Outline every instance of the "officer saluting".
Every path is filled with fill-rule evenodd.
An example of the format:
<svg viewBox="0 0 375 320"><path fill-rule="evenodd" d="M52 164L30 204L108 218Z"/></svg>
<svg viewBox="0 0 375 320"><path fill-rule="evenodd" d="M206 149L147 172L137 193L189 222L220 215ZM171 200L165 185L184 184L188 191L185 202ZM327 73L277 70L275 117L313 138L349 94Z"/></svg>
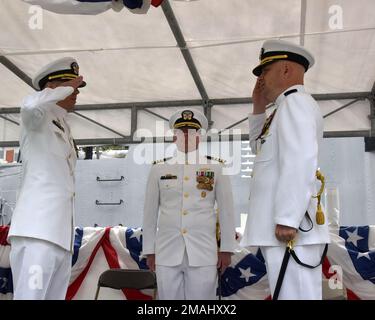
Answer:
<svg viewBox="0 0 375 320"><path fill-rule="evenodd" d="M207 118L199 112L188 110L176 112L170 119L170 126L174 131L174 141L177 146L176 156L155 162L151 170L147 184L143 223L143 254L147 256L147 263L151 270L156 269L159 299L216 299L217 267L223 271L230 263L235 241L234 213L230 178L222 173L223 165L221 160L199 154L198 147L201 129L207 130ZM219 220L221 231L221 242L219 252L216 237L216 227L217 219ZM218 207L218 217L215 208L215 201Z"/></svg>
<svg viewBox="0 0 375 320"><path fill-rule="evenodd" d="M10 261L12 271L14 287L14 299L64 299L69 282L74 235L74 219L73 215L74 199L74 169L77 158L75 146L66 119L67 113L73 111L78 93L78 88L86 85L79 73L79 67L76 60L68 57L60 59L49 64L40 70L33 79L33 85L38 91L25 98L21 107L21 130L20 145L23 168L23 178L22 185L15 209L13 214L8 238L11 244Z"/></svg>
<svg viewBox="0 0 375 320"><path fill-rule="evenodd" d="M271 291L275 299L278 294L280 299L322 299L322 273L320 264L324 250L324 244L329 242L328 228L316 197L318 190L317 176L322 179L317 172L319 147L323 137L323 120L318 104L304 89L304 73L314 65L314 58L305 48L285 41L271 40L263 44L260 57L260 64L252 71L258 78L253 94L253 113L249 115L251 148L256 154L250 193L250 209L244 236L242 240L242 245L260 246L265 259ZM283 262L284 253L288 259L289 250L285 253L286 243L295 240L295 246L288 264ZM265 113L266 106L275 102L276 110L267 120Z"/></svg>

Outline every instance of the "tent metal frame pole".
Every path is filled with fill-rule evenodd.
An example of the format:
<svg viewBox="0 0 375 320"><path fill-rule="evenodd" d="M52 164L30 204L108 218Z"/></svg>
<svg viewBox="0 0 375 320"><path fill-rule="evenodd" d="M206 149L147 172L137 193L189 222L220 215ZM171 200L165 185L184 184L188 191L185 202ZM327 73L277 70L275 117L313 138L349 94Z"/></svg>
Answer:
<svg viewBox="0 0 375 320"><path fill-rule="evenodd" d="M323 137L326 138L342 138L361 137L369 137L370 135L370 130L359 130L357 131L325 131Z"/></svg>
<svg viewBox="0 0 375 320"><path fill-rule="evenodd" d="M370 130L371 134L370 135L371 137L375 137L375 81L372 88L372 90L371 95L369 99L370 103L370 114L369 116L371 128Z"/></svg>
<svg viewBox="0 0 375 320"><path fill-rule="evenodd" d="M162 4L162 8L165 16L173 34L187 65L199 92L203 100L208 100L208 95L202 81L199 73L192 58L191 54L188 48L180 27L172 8L168 0L164 0Z"/></svg>
<svg viewBox="0 0 375 320"><path fill-rule="evenodd" d="M360 99L362 100L369 99L371 95L371 92L349 92L345 93L334 93L316 94L312 94L313 98L318 101L341 100ZM210 102L212 102L214 106L218 105L251 104L253 99L250 97L243 97L241 98L229 98L215 99L211 99Z"/></svg>
<svg viewBox="0 0 375 320"><path fill-rule="evenodd" d="M100 110L130 109L134 106L138 109L153 108L179 107L194 106L203 106L203 100L199 99L193 99L191 100L179 100L161 101L139 102L120 103L100 104L96 104L76 105L76 110L80 111L93 110Z"/></svg>
<svg viewBox="0 0 375 320"><path fill-rule="evenodd" d="M312 94L313 98L318 101L339 100L347 100L360 98L364 100L369 98L371 94L371 92L345 92L343 93L336 93L316 94Z"/></svg>
<svg viewBox="0 0 375 320"><path fill-rule="evenodd" d="M219 133L219 134L226 130L228 130L234 127L239 124L248 120L248 117L246 117L242 119L236 122L235 122L224 129L220 130ZM273 103L269 105L265 108L268 109L274 106L274 103Z"/></svg>
<svg viewBox="0 0 375 320"><path fill-rule="evenodd" d="M145 108L144 107L141 111L147 112L148 113L163 120L167 122L169 122L169 119L166 118L152 111Z"/></svg>
<svg viewBox="0 0 375 320"><path fill-rule="evenodd" d="M3 115L0 115L0 119L1 118L18 126L21 125L16 121L11 119Z"/></svg>
<svg viewBox="0 0 375 320"><path fill-rule="evenodd" d="M301 8L300 27L300 45L303 46L304 46L305 38L306 20L307 6L307 1L305 0L301 0Z"/></svg>
<svg viewBox="0 0 375 320"><path fill-rule="evenodd" d="M75 111L115 110L128 109L135 107L140 110L144 109L157 108L179 107L198 106L205 105L203 100L192 99L192 100L156 101L142 102L100 104L92 104L76 105ZM364 100L366 99L371 100L372 92L349 92L347 93L312 94L315 100L319 101L340 100L346 100L357 99ZM252 104L252 99L249 97L245 97L241 98L233 98L211 99L209 101L213 107L220 105ZM20 113L20 107L8 107L6 108L0 108L0 114L5 114Z"/></svg>
<svg viewBox="0 0 375 320"><path fill-rule="evenodd" d="M178 46L179 47L185 61L197 88L202 98L202 103L204 108L204 112L206 116L209 124L211 122L211 106L209 102L209 97L206 90L199 73L198 69L197 69L182 32L180 26L178 22L171 6L169 0L165 0L162 4L162 8L165 16L174 36Z"/></svg>
<svg viewBox="0 0 375 320"><path fill-rule="evenodd" d="M202 106L210 126L212 125L211 113L214 106L221 105L228 105L247 104L252 103L252 97L216 99L209 99L208 95L185 40L182 32L169 1L165 0L162 5L162 9L180 50L202 99L188 100L163 101L103 104L77 105L74 113L79 116L122 137L120 139L90 139L81 141L122 141L123 138L125 143L138 143L141 141L134 141L133 137L137 129L137 116L138 110L143 110L155 116L167 121L167 119L147 109L150 108ZM324 133L326 137L337 136L348 136L350 133L353 136L375 136L375 82L371 92L356 92L321 94L313 94L314 98L319 101L330 100L345 100L354 99L354 100L326 115L327 117L339 111L360 100L368 99L370 103L370 113L371 129L369 132L365 131L344 131ZM79 113L76 111L103 110L128 109L131 108L131 136L126 136L102 124ZM28 85L34 89L31 78L5 56L0 56L0 63ZM300 42L303 46L306 24L306 16L307 0L301 0L300 38ZM5 114L16 114L20 113L20 108L0 108L0 117L15 124L20 125L15 121L3 115ZM224 129L227 130L246 120L245 118ZM0 142L0 146L3 144L14 144L19 142Z"/></svg>
<svg viewBox="0 0 375 320"><path fill-rule="evenodd" d="M94 124L107 130L120 136L124 138L126 138L126 136L119 132L96 121L82 114L75 111L72 112L72 113Z"/></svg>
<svg viewBox="0 0 375 320"><path fill-rule="evenodd" d="M327 118L332 115L348 107L357 102L363 100L359 98L357 99L356 99L347 103L340 107L324 115L323 114L323 118Z"/></svg>
<svg viewBox="0 0 375 320"><path fill-rule="evenodd" d="M138 113L137 108L133 106L131 109L131 137L134 137L135 134L137 129L138 115Z"/></svg>
<svg viewBox="0 0 375 320"><path fill-rule="evenodd" d="M360 136L364 137L367 136L375 136L375 83L373 89L374 94L367 94L366 98L370 100L370 108L371 112L369 116L371 123L371 129L369 133L366 133L366 131L347 131L329 132L325 133L325 137L346 137L351 136L355 137ZM133 106L131 108L131 137L134 137L134 134L137 128L137 118L138 110L142 110L168 122L168 119L146 108ZM73 113L93 123L118 135L126 139L127 143L139 143L139 140L128 139L128 137L96 121L81 114L75 111ZM325 118L326 118L340 111L361 100L365 99L362 94L360 97L338 108L323 116ZM247 120L247 117L232 124L219 132L220 133L226 130L228 130L243 122ZM12 111L10 112L0 112L3 114L9 114L19 112L19 108L6 108L11 110L0 110L3 111ZM0 115L0 117L11 122L15 124L19 124L12 120L4 116ZM95 141L95 139L89 139L86 141ZM115 107L119 107L117 103ZM222 101L225 103L228 101ZM128 110L129 106L126 107ZM156 139L155 141L160 141Z"/></svg>
<svg viewBox="0 0 375 320"><path fill-rule="evenodd" d="M131 136L125 136L121 138L108 138L86 139L75 139L77 145L115 145L134 144L138 144L144 142L154 143L158 142L162 142L171 143L170 137L156 137L145 139L138 139L134 140ZM339 138L362 137L370 137L370 130L362 130L360 131L332 131L324 132L324 138ZM249 134L243 134L241 135L218 135L212 136L206 140L211 141L216 141L220 140L229 141L238 141L240 140L245 141L249 140ZM0 141L0 147L19 147L19 141Z"/></svg>
<svg viewBox="0 0 375 320"><path fill-rule="evenodd" d="M31 78L18 67L12 62L7 58L4 56L0 56L0 63L3 65L14 74L19 78L24 81L24 82L35 90L35 88L33 87Z"/></svg>
<svg viewBox="0 0 375 320"><path fill-rule="evenodd" d="M228 130L244 122L249 118L247 117L245 118L244 118L236 122L235 122L224 129L219 131L220 134L222 132Z"/></svg>
<svg viewBox="0 0 375 320"><path fill-rule="evenodd" d="M326 118L354 104L359 101L363 100L363 98L358 98L354 100L349 102L334 110L324 115L323 118ZM224 131L232 128L239 124L240 124L248 119L248 117L247 117L235 122L224 129L219 131L220 133ZM271 105L267 107L267 109L272 106L273 105Z"/></svg>
<svg viewBox="0 0 375 320"><path fill-rule="evenodd" d="M0 63L2 64L19 78L35 90L35 88L33 87L31 78L13 63L8 59L4 56L0 56ZM72 112L75 114L97 125L118 135L122 137L127 137L122 134L96 121L77 112ZM19 125L20 124L4 116L0 117L15 124ZM18 113L20 112L20 108L6 108L9 109L14 109L18 111L19 112L9 112L12 113ZM4 110L0 109L0 114L4 114ZM133 122L132 124L132 129L133 127Z"/></svg>

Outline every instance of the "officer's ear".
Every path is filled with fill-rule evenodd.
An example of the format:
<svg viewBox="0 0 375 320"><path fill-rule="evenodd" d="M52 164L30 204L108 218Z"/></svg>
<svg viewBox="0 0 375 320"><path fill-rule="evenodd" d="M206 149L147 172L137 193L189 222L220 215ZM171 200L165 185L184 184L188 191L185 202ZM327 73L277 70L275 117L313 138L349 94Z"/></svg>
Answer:
<svg viewBox="0 0 375 320"><path fill-rule="evenodd" d="M290 75L291 69L289 63L286 61L284 61L282 68L282 72L285 77L288 77L289 73Z"/></svg>
<svg viewBox="0 0 375 320"><path fill-rule="evenodd" d="M173 142L176 142L177 140L177 130L179 129L173 129Z"/></svg>
<svg viewBox="0 0 375 320"><path fill-rule="evenodd" d="M46 88L51 88L51 84L52 83L48 82L44 84L45 85L41 87L40 90L44 90Z"/></svg>
<svg viewBox="0 0 375 320"><path fill-rule="evenodd" d="M201 140L201 137L198 133L196 136L196 144L199 144Z"/></svg>

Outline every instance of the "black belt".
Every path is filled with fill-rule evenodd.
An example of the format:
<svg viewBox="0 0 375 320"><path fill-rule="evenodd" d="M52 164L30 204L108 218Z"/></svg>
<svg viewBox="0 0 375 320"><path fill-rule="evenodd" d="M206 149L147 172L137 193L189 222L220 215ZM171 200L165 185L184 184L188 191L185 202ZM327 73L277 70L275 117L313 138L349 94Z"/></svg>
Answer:
<svg viewBox="0 0 375 320"><path fill-rule="evenodd" d="M313 226L313 222L310 216L306 210L305 216L306 218L310 223L311 225L309 229L302 229L300 226L299 229L302 232L308 232L312 230Z"/></svg>
<svg viewBox="0 0 375 320"><path fill-rule="evenodd" d="M304 267L311 269L313 269L321 265L327 253L328 248L328 244L325 244L325 247L319 263L315 266L304 263L298 258L294 250L293 249L293 245L292 241L289 241L287 245L281 266L274 293L272 297L273 300L278 300L278 298L281 288L290 256L292 256L296 263Z"/></svg>
<svg viewBox="0 0 375 320"><path fill-rule="evenodd" d="M221 283L222 278L221 275L221 269L219 268L217 268L218 276L218 291L219 295L218 296L218 300L222 300L222 296Z"/></svg>
<svg viewBox="0 0 375 320"><path fill-rule="evenodd" d="M313 266L303 263L297 256L294 250L293 249L293 241L289 241L287 245L286 249L281 266L274 293L273 296L273 300L277 300L279 295L285 274L287 266L290 257L291 255L296 262L296 263L304 267L308 268L313 269L317 267L322 264L325 257L327 253L328 248L328 244L326 244L320 261L317 265ZM309 232L313 227L313 222L310 216L306 210L305 216L310 223L311 225L309 229L302 229L300 226L299 229L302 232Z"/></svg>

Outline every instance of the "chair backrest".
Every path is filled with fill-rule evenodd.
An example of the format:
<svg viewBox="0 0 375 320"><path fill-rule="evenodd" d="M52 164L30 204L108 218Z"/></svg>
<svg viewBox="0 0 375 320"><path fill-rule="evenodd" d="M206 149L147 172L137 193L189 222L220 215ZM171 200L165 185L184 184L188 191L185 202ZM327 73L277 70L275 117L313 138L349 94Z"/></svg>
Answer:
<svg viewBox="0 0 375 320"><path fill-rule="evenodd" d="M115 289L124 289L124 288L141 290L146 289L155 289L157 286L156 281L156 277L155 273L149 270L143 270L121 269L111 269L104 272L100 275L98 283L98 287L107 287Z"/></svg>

